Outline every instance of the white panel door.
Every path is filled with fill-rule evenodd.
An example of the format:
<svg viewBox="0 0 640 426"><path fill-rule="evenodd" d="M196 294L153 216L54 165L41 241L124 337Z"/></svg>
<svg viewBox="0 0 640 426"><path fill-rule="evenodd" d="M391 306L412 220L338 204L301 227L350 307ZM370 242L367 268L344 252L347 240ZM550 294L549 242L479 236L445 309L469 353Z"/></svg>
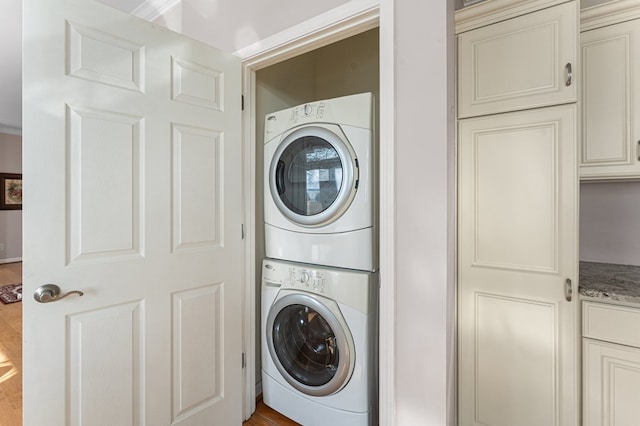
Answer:
<svg viewBox="0 0 640 426"><path fill-rule="evenodd" d="M580 159L580 174L583 179L605 179L636 178L640 177L640 19L622 23L581 33L582 65L582 147Z"/></svg>
<svg viewBox="0 0 640 426"><path fill-rule="evenodd" d="M571 102L576 102L576 86L571 75L575 71L577 38L577 1L570 2L462 33L458 37L458 113L461 118Z"/></svg>
<svg viewBox="0 0 640 426"><path fill-rule="evenodd" d="M241 205L240 64L238 58L89 0L24 0L24 185L24 425L232 425L241 423ZM36 302L31 295L37 287L51 282L59 285L64 293L77 289L85 293L44 304Z"/></svg>
<svg viewBox="0 0 640 426"><path fill-rule="evenodd" d="M458 249L459 408L460 425L523 426L578 426L578 359L579 336L576 297L570 302L565 299L565 279L572 280L577 290L577 186L575 105L557 107L504 114L459 121L459 245Z"/></svg>

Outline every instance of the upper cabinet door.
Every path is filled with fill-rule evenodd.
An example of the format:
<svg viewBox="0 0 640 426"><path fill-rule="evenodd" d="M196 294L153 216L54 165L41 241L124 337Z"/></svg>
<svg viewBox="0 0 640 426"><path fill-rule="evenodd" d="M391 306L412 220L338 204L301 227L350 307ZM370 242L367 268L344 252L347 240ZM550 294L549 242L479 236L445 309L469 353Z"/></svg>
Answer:
<svg viewBox="0 0 640 426"><path fill-rule="evenodd" d="M573 1L459 34L458 39L458 116L462 118L572 102L576 101L576 86L575 82L577 34L577 4Z"/></svg>
<svg viewBox="0 0 640 426"><path fill-rule="evenodd" d="M583 102L582 115L582 147L580 159L580 177L585 180L604 179L640 178L640 118L637 111L640 101L640 19L583 32L581 36L582 58L582 98Z"/></svg>

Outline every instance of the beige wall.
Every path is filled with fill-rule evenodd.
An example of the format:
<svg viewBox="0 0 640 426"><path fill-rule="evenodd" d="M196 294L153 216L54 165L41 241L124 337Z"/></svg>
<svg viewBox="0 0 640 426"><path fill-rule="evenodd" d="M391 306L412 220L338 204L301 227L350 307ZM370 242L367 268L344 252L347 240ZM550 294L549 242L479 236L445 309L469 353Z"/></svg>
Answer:
<svg viewBox="0 0 640 426"><path fill-rule="evenodd" d="M640 226L638 222L640 215L640 182L619 182L615 183L582 183L581 188L580 215L580 259L587 261L635 265L640 266Z"/></svg>
<svg viewBox="0 0 640 426"><path fill-rule="evenodd" d="M454 66L453 3L448 1L394 0L395 137L395 286L396 300L395 349L396 425L450 426L454 424L455 395L454 318L455 310L454 253L455 195L454 164L455 130L454 101L455 70Z"/></svg>
<svg viewBox="0 0 640 426"><path fill-rule="evenodd" d="M22 210L0 210L0 244L4 244L4 250L0 250L0 263L20 260L22 256ZM0 133L0 173L22 173L22 137L16 135Z"/></svg>

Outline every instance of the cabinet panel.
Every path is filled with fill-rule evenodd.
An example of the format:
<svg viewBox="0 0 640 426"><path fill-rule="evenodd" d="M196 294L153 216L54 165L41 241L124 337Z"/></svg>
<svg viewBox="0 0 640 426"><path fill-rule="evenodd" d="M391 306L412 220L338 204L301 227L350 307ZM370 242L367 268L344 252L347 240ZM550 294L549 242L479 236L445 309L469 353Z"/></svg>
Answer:
<svg viewBox="0 0 640 426"><path fill-rule="evenodd" d="M595 339L604 340L616 343L638 347L640 348L640 310L630 307L589 302L583 302L583 336Z"/></svg>
<svg viewBox="0 0 640 426"><path fill-rule="evenodd" d="M640 20L635 20L581 33L582 65L582 98L583 102L582 131L583 136L580 160L580 176L584 179L631 178L640 177L640 149L638 145L640 137L640 120L638 108L640 104L640 30Z"/></svg>
<svg viewBox="0 0 640 426"><path fill-rule="evenodd" d="M578 417L576 362L579 350L577 300L565 301L564 280L577 278L577 220L576 109L575 104L460 120L459 127L459 201L458 281L459 381L459 417L461 426L483 425L502 426L576 426Z"/></svg>
<svg viewBox="0 0 640 426"><path fill-rule="evenodd" d="M577 18L576 1L564 4L463 33L458 36L458 77L459 87L458 110L460 118L572 102L576 101L576 83L572 80L567 86L568 72L567 64L575 71L577 36Z"/></svg>
<svg viewBox="0 0 640 426"><path fill-rule="evenodd" d="M584 361L584 426L637 426L640 413L640 349L588 339L584 339L583 353Z"/></svg>
<svg viewBox="0 0 640 426"><path fill-rule="evenodd" d="M558 343L558 304L548 302L481 292L476 292L474 306L476 316L475 333L475 357L474 389L477 397L475 409L475 424L500 426L519 425L557 425L556 405L559 392L556 379L559 353L555 350Z"/></svg>

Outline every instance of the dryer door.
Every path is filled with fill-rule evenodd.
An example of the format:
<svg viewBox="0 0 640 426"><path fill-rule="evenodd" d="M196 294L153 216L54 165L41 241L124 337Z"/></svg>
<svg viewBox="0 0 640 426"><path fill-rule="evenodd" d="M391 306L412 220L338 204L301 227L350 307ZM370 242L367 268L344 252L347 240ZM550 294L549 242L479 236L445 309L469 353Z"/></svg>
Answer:
<svg viewBox="0 0 640 426"><path fill-rule="evenodd" d="M298 128L284 138L275 152L269 169L269 186L274 202L285 217L297 224L312 227L325 225L339 218L347 209L355 196L358 180L358 163L353 150L339 126L335 125L316 125Z"/></svg>
<svg viewBox="0 0 640 426"><path fill-rule="evenodd" d="M326 396L337 392L346 385L352 374L355 360L354 345L352 337L336 303L330 300L302 293L292 293L277 300L271 307L266 324L266 338L271 358L281 374L294 388L308 395L317 396Z"/></svg>

